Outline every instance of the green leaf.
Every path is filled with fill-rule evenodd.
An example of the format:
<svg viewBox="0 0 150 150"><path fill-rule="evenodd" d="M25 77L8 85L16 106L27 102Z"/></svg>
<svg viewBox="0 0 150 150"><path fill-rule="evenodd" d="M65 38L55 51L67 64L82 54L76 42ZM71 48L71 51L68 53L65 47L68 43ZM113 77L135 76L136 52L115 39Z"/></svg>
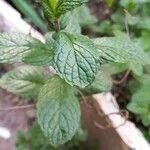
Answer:
<svg viewBox="0 0 150 150"><path fill-rule="evenodd" d="M51 49L53 49L54 44L55 40L54 41L53 34L56 32L49 32L45 34L46 45Z"/></svg>
<svg viewBox="0 0 150 150"><path fill-rule="evenodd" d="M54 50L55 50L54 55L54 66L61 78L65 79L66 82L73 86L74 85L83 88L89 84L93 81L97 70L97 67L95 47L92 41L88 38L84 36L77 34L71 34L63 32L61 32L56 35L56 40Z"/></svg>
<svg viewBox="0 0 150 150"><path fill-rule="evenodd" d="M132 101L128 104L127 108L132 112L134 113L138 116L139 116L145 126L149 126L150 124L150 91L149 93L150 86L150 82L146 82L148 83L142 85L142 87L133 94Z"/></svg>
<svg viewBox="0 0 150 150"><path fill-rule="evenodd" d="M78 7L85 3L87 0L58 0L58 5L57 3L56 11L57 17L58 17L63 14L65 14L65 13L74 9L77 7Z"/></svg>
<svg viewBox="0 0 150 150"><path fill-rule="evenodd" d="M112 6L113 2L113 0L106 0L107 5L110 7Z"/></svg>
<svg viewBox="0 0 150 150"><path fill-rule="evenodd" d="M150 18L148 17L142 17L142 18L139 16L133 16L128 13L127 14L128 24L135 27L139 29L145 29L149 30L150 28L149 26L150 22Z"/></svg>
<svg viewBox="0 0 150 150"><path fill-rule="evenodd" d="M97 73L95 78L92 84L88 86L84 89L83 90L84 93L87 94L94 94L102 92L106 92L110 91L112 87L112 83L111 76L107 73L102 70L99 70L98 73Z"/></svg>
<svg viewBox="0 0 150 150"><path fill-rule="evenodd" d="M133 42L123 36L121 39L121 37L117 37L99 38L95 39L94 42L97 46L97 48L99 55L100 62L106 63L104 62L115 63L113 62L120 63L138 63L143 65L148 64L150 63L148 56L140 46Z"/></svg>
<svg viewBox="0 0 150 150"><path fill-rule="evenodd" d="M131 63L130 66L132 71L135 75L142 76L143 74L143 68L141 64L137 63Z"/></svg>
<svg viewBox="0 0 150 150"><path fill-rule="evenodd" d="M83 5L79 7L72 11L76 14L77 19L74 20L78 20L79 24L82 26L89 26L94 24L98 21L97 20L95 16L91 14L90 9L85 5Z"/></svg>
<svg viewBox="0 0 150 150"><path fill-rule="evenodd" d="M79 126L80 116L80 107L77 99L74 95L74 89L57 76L53 76L45 85L41 90L39 95L37 109L38 122L41 128L45 135L49 139L50 143L56 146L59 145L63 144L71 139L75 134Z"/></svg>
<svg viewBox="0 0 150 150"><path fill-rule="evenodd" d="M67 32L72 32L81 33L81 28L79 24L78 19L74 19L78 16L73 12L69 12L64 15L62 17L61 15L60 22L61 29Z"/></svg>
<svg viewBox="0 0 150 150"><path fill-rule="evenodd" d="M54 26L50 23L52 23L53 20L54 22L55 18L55 14L54 9L53 11L54 6L52 3L51 5L51 0L40 0L40 3L42 7L42 9L44 13L44 15L47 20L50 24L52 26ZM52 0L54 1L56 0ZM53 6L51 6L52 4Z"/></svg>
<svg viewBox="0 0 150 150"><path fill-rule="evenodd" d="M43 43L36 39L24 34L16 33L1 33L0 36L0 63L11 63L22 62L22 61L29 64L40 65L47 65L51 63L52 55L52 54L51 50L46 47Z"/></svg>
<svg viewBox="0 0 150 150"><path fill-rule="evenodd" d="M8 91L20 96L33 98L37 98L37 96L42 86L44 85L45 81L48 77L49 76L45 73L43 72L45 71L41 69L36 67L28 66L21 66L5 74L0 80L0 86Z"/></svg>
<svg viewBox="0 0 150 150"><path fill-rule="evenodd" d="M128 64L124 63L115 63L111 64L104 64L103 63L102 68L108 72L109 72L109 74L113 75L118 74L122 72L123 72L128 69Z"/></svg>
<svg viewBox="0 0 150 150"><path fill-rule="evenodd" d="M150 48L150 41L149 43L150 35L150 31L147 30L142 32L142 36L139 38L138 39L139 44L146 50L149 50Z"/></svg>
<svg viewBox="0 0 150 150"><path fill-rule="evenodd" d="M51 47L47 48L49 47L46 47L46 45L40 43L39 45L39 43L35 43L35 45L33 45L33 48L30 53L29 53L22 58L22 62L25 62L23 63L28 64L36 66L48 66L52 64L53 55L53 51L49 49L51 49Z"/></svg>
<svg viewBox="0 0 150 150"><path fill-rule="evenodd" d="M81 6L82 4L86 2L86 0L72 0L74 1L70 0L41 0L41 4L43 9L44 14L46 18L49 22L50 23L54 21L60 17L62 15L76 8L77 7Z"/></svg>

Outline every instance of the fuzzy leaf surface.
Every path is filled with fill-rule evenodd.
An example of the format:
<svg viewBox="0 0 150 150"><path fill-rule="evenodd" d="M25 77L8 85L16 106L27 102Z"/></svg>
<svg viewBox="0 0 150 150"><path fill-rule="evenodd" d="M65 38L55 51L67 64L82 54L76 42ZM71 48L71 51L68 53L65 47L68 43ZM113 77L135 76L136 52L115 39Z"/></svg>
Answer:
<svg viewBox="0 0 150 150"><path fill-rule="evenodd" d="M132 100L128 105L127 107L130 111L138 116L139 116L139 117L142 121L142 123L146 126L150 126L150 91L149 93L150 85L150 81L147 80L147 82L143 84L141 88L136 91L133 95Z"/></svg>
<svg viewBox="0 0 150 150"><path fill-rule="evenodd" d="M127 38L111 37L107 37L103 38L98 38L94 40L94 42L97 46L98 54L99 52L100 62L118 63L138 63L143 65L148 64L150 63L150 62L147 55L141 47L135 43L131 41Z"/></svg>
<svg viewBox="0 0 150 150"><path fill-rule="evenodd" d="M55 50L54 55L54 66L61 78L65 79L66 82L73 86L74 85L83 88L89 84L94 80L97 69L97 62L96 56L95 47L92 41L88 38L84 36L77 34L70 34L65 32L61 32L56 35L56 38L54 50Z"/></svg>
<svg viewBox="0 0 150 150"><path fill-rule="evenodd" d="M84 93L89 95L98 93L103 92L107 92L111 90L112 86L112 80L109 74L103 71L104 70L99 70L97 73L95 78L92 84L86 87L83 91Z"/></svg>
<svg viewBox="0 0 150 150"><path fill-rule="evenodd" d="M59 16L66 13L67 12L72 10L75 9L75 8L80 6L86 2L88 1L86 0L58 0L58 3L56 9L57 16Z"/></svg>
<svg viewBox="0 0 150 150"><path fill-rule="evenodd" d="M77 130L79 126L80 114L80 107L77 99L74 94L74 89L63 80L57 76L52 76L49 80L44 86L41 90L39 95L37 109L38 107L37 114L38 118L38 122L41 128L45 135L49 140L51 144L56 146L59 145L63 144L68 141L73 137Z"/></svg>
<svg viewBox="0 0 150 150"><path fill-rule="evenodd" d="M29 64L40 65L49 65L52 59L52 53L43 43L36 39L24 34L18 33L1 33L0 36L0 63L11 63L22 62L22 61Z"/></svg>
<svg viewBox="0 0 150 150"><path fill-rule="evenodd" d="M8 91L20 96L24 97L37 98L37 96L41 88L44 84L46 79L47 79L47 75L48 74L44 73L43 69L37 68L38 67L28 66L21 66L9 72L2 76L2 78L0 80L0 87L7 90Z"/></svg>

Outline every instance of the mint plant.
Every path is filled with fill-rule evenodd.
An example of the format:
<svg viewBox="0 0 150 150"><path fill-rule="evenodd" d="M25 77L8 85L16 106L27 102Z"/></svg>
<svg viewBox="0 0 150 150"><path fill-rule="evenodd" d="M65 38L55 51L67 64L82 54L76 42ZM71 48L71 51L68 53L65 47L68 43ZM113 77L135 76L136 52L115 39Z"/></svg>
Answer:
<svg viewBox="0 0 150 150"><path fill-rule="evenodd" d="M125 64L130 67L134 74L141 74L143 65L150 63L147 55L141 47L132 41L126 36L122 34L115 37L110 37L91 39L81 34L81 29L80 25L81 19L78 11L82 9L76 8L87 2L84 0L39 0L41 6L46 20L48 21L50 31L45 36L45 43L42 42L30 36L19 33L0 33L0 63L8 63L10 64L18 62L26 64L5 74L0 80L0 86L5 89L15 94L25 97L37 99L37 116L38 122L45 136L47 137L51 144L56 146L63 144L71 139L75 134L79 126L80 118L80 107L78 99L76 95L82 91L85 94L93 94L98 92L111 90L112 82L110 75L104 71L102 65L107 64ZM51 66L56 70L56 74L52 75L49 74L44 67L49 68Z"/></svg>

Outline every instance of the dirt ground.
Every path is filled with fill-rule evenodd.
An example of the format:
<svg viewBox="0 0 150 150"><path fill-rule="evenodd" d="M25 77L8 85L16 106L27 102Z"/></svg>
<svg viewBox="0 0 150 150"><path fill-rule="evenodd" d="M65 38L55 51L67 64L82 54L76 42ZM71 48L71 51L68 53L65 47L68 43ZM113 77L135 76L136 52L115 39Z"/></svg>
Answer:
<svg viewBox="0 0 150 150"><path fill-rule="evenodd" d="M1 108L5 108L12 107L20 105L24 105L24 101L20 98L16 96L9 93L2 89L0 89L0 127L4 127L10 130L11 134L11 136L10 138L6 140L0 137L0 150L16 150L15 146L16 140L16 135L18 131L27 131L28 127L28 126L33 118L34 118L35 114L35 112L34 108L18 110L5 111L1 111Z"/></svg>

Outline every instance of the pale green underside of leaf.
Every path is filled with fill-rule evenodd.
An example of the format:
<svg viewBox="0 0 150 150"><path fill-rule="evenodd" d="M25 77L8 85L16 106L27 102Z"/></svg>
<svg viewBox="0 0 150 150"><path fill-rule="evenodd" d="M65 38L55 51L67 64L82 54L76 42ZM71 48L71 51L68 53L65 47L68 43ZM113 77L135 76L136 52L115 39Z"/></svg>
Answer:
<svg viewBox="0 0 150 150"><path fill-rule="evenodd" d="M66 82L73 86L73 85L78 86L83 88L89 84L94 80L95 74L97 70L96 55L95 51L95 47L93 43L87 37L76 34L71 34L63 32L60 33L59 32L56 38L55 46L54 51L55 49L54 56L54 66L61 78L65 79Z"/></svg>
<svg viewBox="0 0 150 150"><path fill-rule="evenodd" d="M26 66L21 66L9 72L2 76L2 78L0 80L0 87L1 87L6 90L13 93L24 97L37 98L37 96L42 86L44 85L45 81L48 77L46 73L43 72L45 71L39 68L40 67Z"/></svg>
<svg viewBox="0 0 150 150"><path fill-rule="evenodd" d="M79 126L80 116L80 107L77 99L74 95L74 91L71 86L70 86L57 76L53 76L41 90L39 95L37 109L38 122L41 128L45 135L49 140L51 144L55 145L55 146L63 144L68 141L73 137L77 130Z"/></svg>
<svg viewBox="0 0 150 150"><path fill-rule="evenodd" d="M43 66L41 65L47 65L51 63L52 55L52 53L43 43L36 39L24 34L18 33L1 33L0 36L0 63L9 63L24 62L28 64Z"/></svg>
<svg viewBox="0 0 150 150"><path fill-rule="evenodd" d="M97 49L99 54L100 60L100 62L105 63L105 62L114 63L114 62L119 63L138 63L143 65L148 64L150 63L150 62L147 55L142 48L135 43L126 38L109 37L107 38L100 38L94 39L94 43L97 45Z"/></svg>
<svg viewBox="0 0 150 150"><path fill-rule="evenodd" d="M111 90L112 86L112 80L109 74L103 71L104 70L99 70L98 73L97 73L95 78L92 84L88 86L83 90L85 94L94 94L102 92L107 92Z"/></svg>

